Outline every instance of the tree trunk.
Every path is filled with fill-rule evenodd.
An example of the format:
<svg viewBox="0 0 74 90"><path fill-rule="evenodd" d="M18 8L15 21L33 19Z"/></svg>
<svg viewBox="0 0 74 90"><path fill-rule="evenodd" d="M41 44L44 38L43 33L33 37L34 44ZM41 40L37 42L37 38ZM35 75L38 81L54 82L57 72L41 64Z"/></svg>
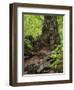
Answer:
<svg viewBox="0 0 74 90"><path fill-rule="evenodd" d="M48 47L50 51L54 49L60 42L60 38L58 33L58 29L57 16L45 16L44 19L43 29L42 30L41 41L43 45L44 46Z"/></svg>

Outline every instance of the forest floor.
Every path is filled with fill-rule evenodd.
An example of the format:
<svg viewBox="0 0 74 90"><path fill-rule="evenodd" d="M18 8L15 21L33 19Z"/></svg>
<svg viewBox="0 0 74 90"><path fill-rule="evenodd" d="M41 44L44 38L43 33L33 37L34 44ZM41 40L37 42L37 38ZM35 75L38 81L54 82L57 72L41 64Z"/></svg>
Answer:
<svg viewBox="0 0 74 90"><path fill-rule="evenodd" d="M32 57L27 60L24 60L25 62L24 61L25 65L24 69L25 67L24 72L26 74L33 74L46 73L54 73L55 71L49 67L50 65L53 61L53 59L48 57L50 56L49 55L55 51L50 51L46 48L44 47L43 49L36 53L37 52L32 52Z"/></svg>

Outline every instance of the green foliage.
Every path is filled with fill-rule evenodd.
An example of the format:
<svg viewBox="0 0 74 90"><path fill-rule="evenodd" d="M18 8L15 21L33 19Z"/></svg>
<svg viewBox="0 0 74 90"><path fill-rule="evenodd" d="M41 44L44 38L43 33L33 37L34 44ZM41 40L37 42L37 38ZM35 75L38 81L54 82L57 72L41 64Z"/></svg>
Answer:
<svg viewBox="0 0 74 90"><path fill-rule="evenodd" d="M61 42L62 44L63 42L63 16L57 16L58 26L58 31L60 36Z"/></svg>
<svg viewBox="0 0 74 90"><path fill-rule="evenodd" d="M34 39L36 39L40 34L41 36L43 24L44 17L40 15L32 15L24 14L24 37L25 35L24 39L25 43L24 41L25 45L27 45L28 50L29 49L30 49L34 48L32 47L32 43L31 39L27 38L27 39L25 38L30 36Z"/></svg>
<svg viewBox="0 0 74 90"><path fill-rule="evenodd" d="M63 68L63 49L62 45L58 45L56 49L54 51L50 56L52 58L54 62L50 65L48 66L51 67L53 69L54 67L54 70L58 70L58 69L62 70Z"/></svg>
<svg viewBox="0 0 74 90"><path fill-rule="evenodd" d="M24 18L24 32L25 36L31 35L34 39L35 38L41 34L42 33L43 21L44 17L40 15L26 15L25 13Z"/></svg>
<svg viewBox="0 0 74 90"><path fill-rule="evenodd" d="M29 39L25 39L25 45L27 45L27 48L32 49L32 45L30 40Z"/></svg>

